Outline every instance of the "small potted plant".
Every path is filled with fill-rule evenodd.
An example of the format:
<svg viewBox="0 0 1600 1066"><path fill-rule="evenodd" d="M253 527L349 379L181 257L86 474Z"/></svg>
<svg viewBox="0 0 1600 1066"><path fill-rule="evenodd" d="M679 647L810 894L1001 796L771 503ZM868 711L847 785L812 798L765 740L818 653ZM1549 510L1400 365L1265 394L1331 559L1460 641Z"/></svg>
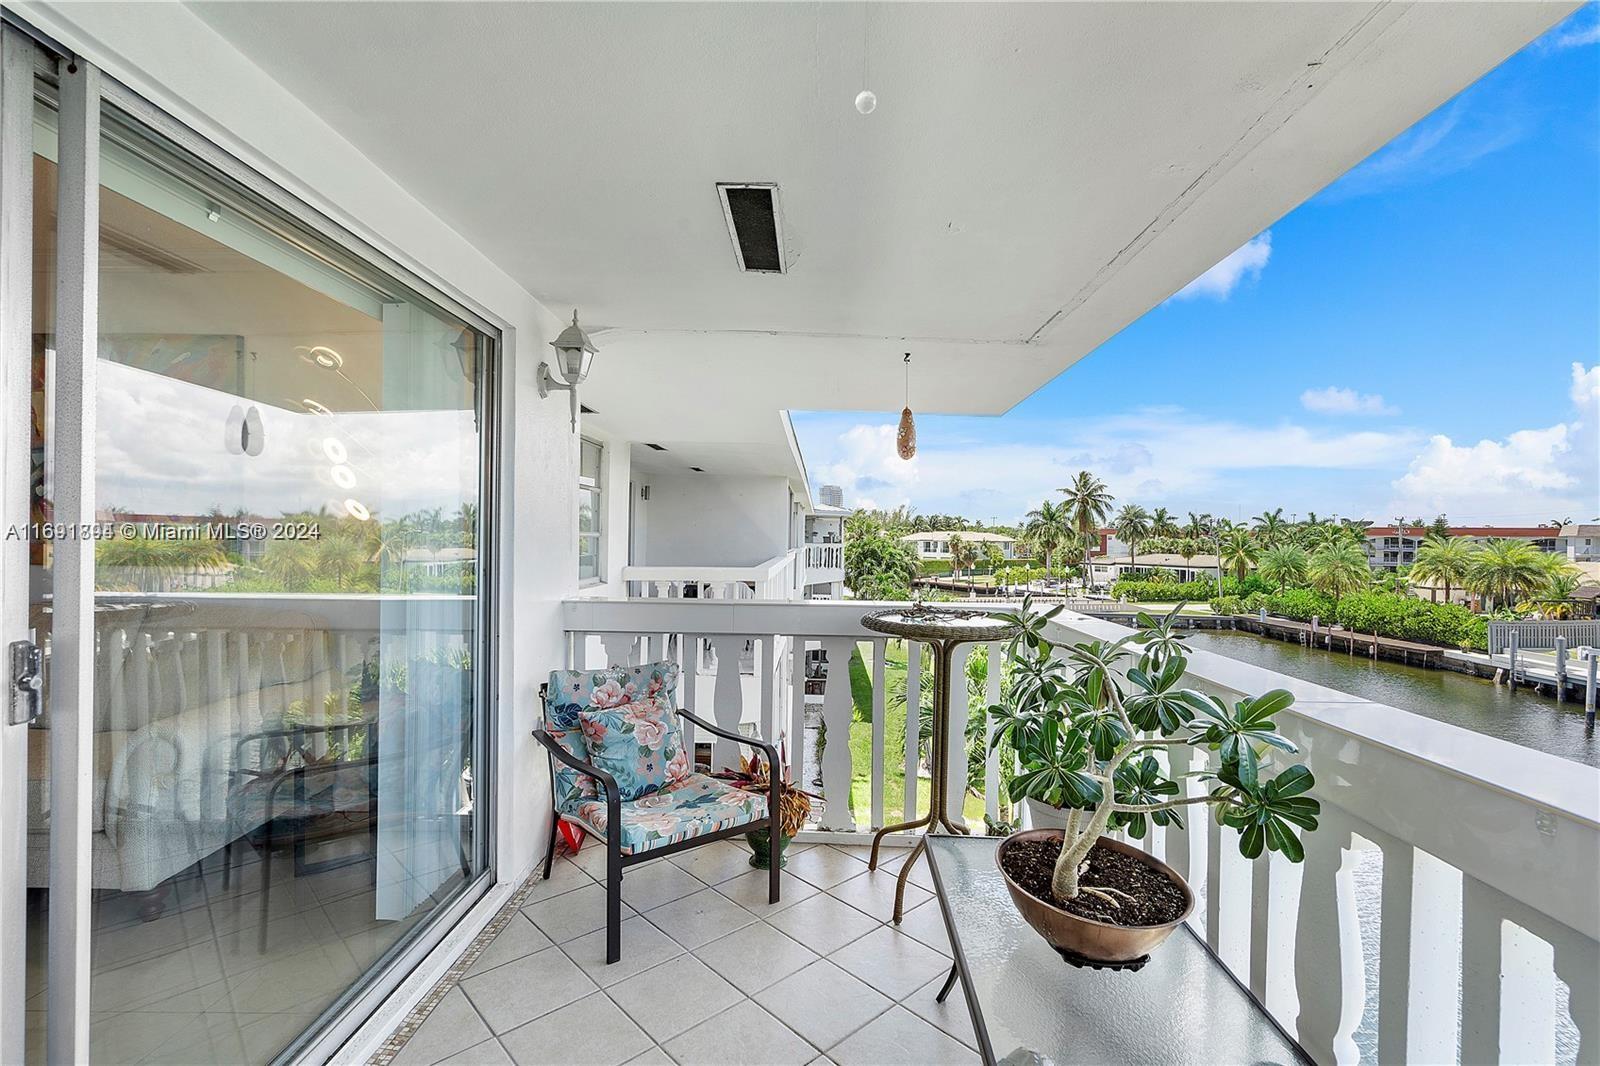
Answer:
<svg viewBox="0 0 1600 1066"><path fill-rule="evenodd" d="M813 810L813 800L820 808L821 798L815 794L796 788L792 783L785 747L780 745L780 762L783 766L782 779L779 784L779 838L777 852L780 867L786 866L785 852L793 837L802 829ZM764 762L748 756L741 758L741 769L720 771L712 775L763 797L767 794L769 779ZM771 846L769 829L758 829L745 834L752 850L751 865L761 869L769 868L771 860Z"/></svg>
<svg viewBox="0 0 1600 1066"><path fill-rule="evenodd" d="M1150 825L1181 825L1183 806L1209 806L1220 824L1238 830L1240 852L1252 860L1268 848L1297 863L1304 857L1297 830L1315 830L1320 805L1307 794L1315 782L1309 768L1294 762L1269 777L1264 763L1270 750L1293 754L1295 747L1276 732L1272 716L1293 704L1292 694L1280 689L1230 703L1180 686L1188 665L1182 636L1173 630L1182 604L1162 618L1138 614L1139 632L1117 640L1057 647L1046 635L1046 625L1062 608L1037 614L1026 597L1019 612L1005 617L1021 629L1010 647L1012 684L1006 702L988 708L996 723L994 744L1008 739L1021 763L1009 786L1013 801L1030 799L1065 811L1065 828L1025 830L1005 838L996 857L1015 905L1033 928L1074 962L1134 964L1162 942L1193 908L1194 894L1180 875L1150 854L1104 834L1121 828L1133 840L1143 839ZM1218 753L1217 768L1192 774L1208 784L1201 795L1187 796L1156 754L1185 746Z"/></svg>

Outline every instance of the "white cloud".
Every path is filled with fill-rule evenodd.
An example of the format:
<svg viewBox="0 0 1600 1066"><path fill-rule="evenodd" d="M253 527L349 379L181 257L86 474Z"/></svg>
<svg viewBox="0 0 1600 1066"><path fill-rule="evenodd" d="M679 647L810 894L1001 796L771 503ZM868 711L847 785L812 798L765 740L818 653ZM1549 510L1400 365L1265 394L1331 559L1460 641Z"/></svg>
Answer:
<svg viewBox="0 0 1600 1066"><path fill-rule="evenodd" d="M1550 32L1540 43L1552 50L1560 50L1600 43L1600 17L1595 17L1592 6L1588 11L1588 25L1579 24L1586 16L1581 13L1575 13L1567 21Z"/></svg>
<svg viewBox="0 0 1600 1066"><path fill-rule="evenodd" d="M1225 301L1243 280L1258 278L1271 257L1271 231L1267 230L1254 238L1202 274L1176 293L1172 299L1190 299L1202 296Z"/></svg>
<svg viewBox="0 0 1600 1066"><path fill-rule="evenodd" d="M818 483L840 483L851 507L912 505L922 512L955 512L982 519L1013 520L1066 484L1079 469L1092 469L1106 481L1118 499L1217 512L1232 504L1264 506L1274 487L1260 482L1267 471L1378 469L1415 450L1422 438L1411 432L1325 432L1298 425L1255 426L1200 417L1178 408L1162 407L1084 420L1052 420L1007 428L1022 439L992 441L985 426L968 436L949 430L966 420L937 420L938 432L926 433L915 459L903 462L895 455L893 423L850 423L831 436L822 425L806 435L805 450L817 458L812 470ZM1247 474L1249 501L1243 500L1235 474Z"/></svg>
<svg viewBox="0 0 1600 1066"><path fill-rule="evenodd" d="M1571 366L1571 385L1570 394L1573 405L1578 409L1580 419L1587 419L1592 416L1600 416L1600 364L1586 369L1582 363L1574 362Z"/></svg>
<svg viewBox="0 0 1600 1066"><path fill-rule="evenodd" d="M1600 509L1600 433L1596 433L1600 406L1600 367L1571 366L1570 398L1576 411L1574 421L1511 432L1504 438L1458 444L1445 434L1432 436L1393 485L1396 495L1387 509L1392 513L1444 513L1461 518L1502 521L1542 521L1555 514L1591 517Z"/></svg>
<svg viewBox="0 0 1600 1066"><path fill-rule="evenodd" d="M1398 414L1398 408L1387 405L1380 394L1362 394L1347 388L1329 386L1321 389L1310 389L1303 392L1300 397L1301 405L1311 412L1327 414L1390 415Z"/></svg>
<svg viewBox="0 0 1600 1066"><path fill-rule="evenodd" d="M238 396L103 360L99 370L97 437L98 505L142 513L204 514L214 505L228 512L240 507L264 515L323 508L341 514L343 499L357 498L385 519L432 506L450 512L477 493L476 433L471 410L346 411L328 417L293 411L265 402L256 404L263 420L265 448L259 456L232 455L224 448L224 430L231 408L251 403ZM332 435L346 445L357 484L349 489L333 484L321 442Z"/></svg>
<svg viewBox="0 0 1600 1066"><path fill-rule="evenodd" d="M1530 131L1532 119L1517 106L1484 104L1480 92L1469 90L1446 107L1414 125L1328 187L1319 197L1323 202L1336 202L1412 184L1425 183L1460 171L1484 157L1516 144Z"/></svg>

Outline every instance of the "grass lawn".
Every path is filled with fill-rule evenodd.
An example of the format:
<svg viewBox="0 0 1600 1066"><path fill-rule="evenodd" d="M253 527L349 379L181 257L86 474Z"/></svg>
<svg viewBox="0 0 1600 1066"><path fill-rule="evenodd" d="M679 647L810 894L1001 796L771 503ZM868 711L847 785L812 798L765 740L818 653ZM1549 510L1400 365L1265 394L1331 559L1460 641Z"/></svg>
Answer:
<svg viewBox="0 0 1600 1066"><path fill-rule="evenodd" d="M850 736L853 772L851 795L851 808L858 825L867 826L871 822L872 714L872 644L860 644L850 658L849 671L854 708ZM906 644L892 639L887 645L885 681L889 695L886 701L885 743L885 818L891 822L902 821L905 801L904 775L906 717L904 683L907 667ZM968 825L981 833L983 825L984 804L981 798L968 794L963 809ZM917 814L926 814L929 805L930 777L919 775ZM930 672L924 671L924 678L931 678Z"/></svg>

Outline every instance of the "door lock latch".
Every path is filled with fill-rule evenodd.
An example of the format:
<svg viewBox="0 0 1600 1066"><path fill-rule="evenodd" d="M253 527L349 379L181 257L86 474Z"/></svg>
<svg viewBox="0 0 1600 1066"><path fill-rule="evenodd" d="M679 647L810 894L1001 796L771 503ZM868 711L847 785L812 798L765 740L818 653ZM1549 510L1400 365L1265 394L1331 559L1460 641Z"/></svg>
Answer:
<svg viewBox="0 0 1600 1066"><path fill-rule="evenodd" d="M30 640L12 642L9 647L10 673L10 694L8 722L13 725L27 725L40 717L43 707L43 649Z"/></svg>

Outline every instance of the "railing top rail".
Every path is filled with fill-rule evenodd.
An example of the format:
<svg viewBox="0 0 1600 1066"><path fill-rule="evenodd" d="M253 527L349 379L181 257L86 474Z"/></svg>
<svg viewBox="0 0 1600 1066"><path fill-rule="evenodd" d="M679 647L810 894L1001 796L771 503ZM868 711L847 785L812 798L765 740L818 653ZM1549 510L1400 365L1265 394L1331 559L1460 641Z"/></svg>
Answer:
<svg viewBox="0 0 1600 1066"><path fill-rule="evenodd" d="M710 582L757 581L778 576L792 565L799 554L799 549L790 549L783 554L751 566L651 565L632 565L622 568L622 581L691 581Z"/></svg>
<svg viewBox="0 0 1600 1066"><path fill-rule="evenodd" d="M1380 746L1404 760L1437 769L1600 829L1600 769L1286 675L1215 653L1190 649L1189 674L1213 687L1240 695L1280 688L1292 692L1296 701L1288 712L1365 743ZM1129 628L1103 619L1067 614L1053 622L1073 634L1112 640L1130 632Z"/></svg>
<svg viewBox="0 0 1600 1066"><path fill-rule="evenodd" d="M1191 650L1189 674L1209 686L1235 694L1256 693L1275 688L1288 689L1297 700L1290 712L1364 743L1378 745L1415 764L1435 768L1600 828L1600 770L1568 760L1209 652ZM759 600L719 601L588 599L563 602L564 625L567 630L596 633L686 632L725 635L857 636L869 640L880 636L860 625L861 615L896 604L870 601L838 600L781 601ZM1115 639L1131 631L1118 623L1066 611L1051 624L1072 636ZM986 610L1007 609L1015 604L984 601Z"/></svg>

